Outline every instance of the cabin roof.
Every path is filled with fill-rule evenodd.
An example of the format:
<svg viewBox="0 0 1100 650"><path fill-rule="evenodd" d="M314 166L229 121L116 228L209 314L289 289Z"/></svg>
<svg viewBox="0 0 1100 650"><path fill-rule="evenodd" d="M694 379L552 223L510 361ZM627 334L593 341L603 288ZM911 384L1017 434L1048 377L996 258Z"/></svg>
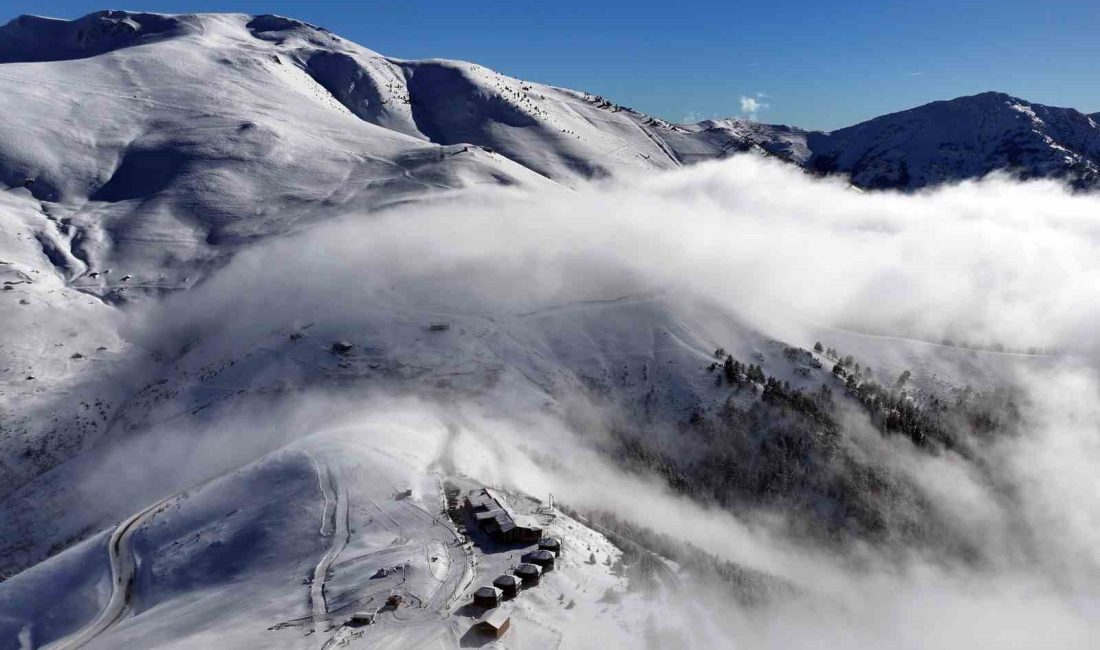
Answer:
<svg viewBox="0 0 1100 650"><path fill-rule="evenodd" d="M483 615L479 620L479 623L486 624L496 629L498 629L508 622L510 615L510 611L506 608L502 607L498 607L487 611Z"/></svg>

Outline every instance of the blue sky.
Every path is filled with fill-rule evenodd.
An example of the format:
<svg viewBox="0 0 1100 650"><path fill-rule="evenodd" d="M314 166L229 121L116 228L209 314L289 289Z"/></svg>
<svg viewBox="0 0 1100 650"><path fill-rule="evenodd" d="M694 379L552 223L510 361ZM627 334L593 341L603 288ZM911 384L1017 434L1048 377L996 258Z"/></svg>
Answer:
<svg viewBox="0 0 1100 650"><path fill-rule="evenodd" d="M619 103L676 121L744 114L756 102L756 119L828 130L930 101L995 89L1038 102L1100 112L1100 1L1030 2L1007 0L986 3L927 0L920 2L817 1L719 2L692 0L673 2L496 1L462 2L456 0L357 2L349 0L147 0L126 8L162 12L224 11L284 14L323 26L376 51L402 58L442 57L475 61L510 75L599 93ZM108 7L103 0L2 0L0 22L27 12L70 18Z"/></svg>

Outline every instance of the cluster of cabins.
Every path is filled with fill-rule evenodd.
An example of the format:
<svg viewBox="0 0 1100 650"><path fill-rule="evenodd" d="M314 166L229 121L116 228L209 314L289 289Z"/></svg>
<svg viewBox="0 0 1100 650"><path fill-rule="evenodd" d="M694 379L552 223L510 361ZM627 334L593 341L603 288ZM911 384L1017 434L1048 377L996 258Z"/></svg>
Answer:
<svg viewBox="0 0 1100 650"><path fill-rule="evenodd" d="M562 549L561 540L548 537L538 540L538 550L532 551L524 556L524 561L515 568L511 574L503 574L496 578L492 585L479 588L474 594L473 604L488 609L474 627L479 631L494 638L501 638L510 625L510 618L505 609L499 607L502 601L516 597L522 587L533 587L538 585L544 573L554 570L556 559L560 556Z"/></svg>

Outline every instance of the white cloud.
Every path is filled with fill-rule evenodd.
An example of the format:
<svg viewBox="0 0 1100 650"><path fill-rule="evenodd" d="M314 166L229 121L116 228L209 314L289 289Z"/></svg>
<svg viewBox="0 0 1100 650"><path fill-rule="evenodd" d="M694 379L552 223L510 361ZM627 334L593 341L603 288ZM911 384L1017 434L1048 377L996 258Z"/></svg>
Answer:
<svg viewBox="0 0 1100 650"><path fill-rule="evenodd" d="M748 96L742 95L740 98L740 105L742 114L751 119L755 119L757 113L761 110L768 108L770 106L761 100L767 96L762 93L758 93L754 96Z"/></svg>
<svg viewBox="0 0 1100 650"><path fill-rule="evenodd" d="M277 244L244 254L236 265L181 302L230 298L230 304L206 309L209 313L242 313L246 323L263 319L230 305L242 299L262 314L311 302L338 315L357 303L348 293L366 298L396 277L416 282L417 290L450 304L513 309L628 285L636 291L667 287L723 303L768 328L800 319L936 341L947 339L987 345L1095 350L1100 344L1094 325L1100 318L1095 292L1100 278L1100 197L1072 194L1053 182L1018 183L994 178L912 195L854 192L840 179L816 180L785 164L744 156L674 172L533 195L484 191L476 199L421 205L358 222L335 222L314 230L315 245ZM239 296L240 277L252 277L246 262L266 274L259 257L273 255L299 267L292 292L280 287L283 278L253 277L252 282L262 289ZM323 286L300 288L310 277L327 279ZM325 257L297 254L301 249L331 251ZM417 251L434 251L430 257L407 254ZM288 295L302 300L287 306Z"/></svg>
<svg viewBox="0 0 1100 650"><path fill-rule="evenodd" d="M744 156L678 171L525 196L489 190L467 199L408 206L373 217L332 222L248 252L195 291L172 300L149 335L170 337L179 324L208 319L199 330L216 333L203 345L248 347L290 321L318 322L313 332L349 331L385 346L407 345L408 366L422 373L442 358L414 325L420 319L472 315L475 326L452 333L461 347L492 339L492 359L507 358L524 370L500 381L502 395L460 402L453 409L467 409L462 429L501 457L459 460L465 471L591 507L602 507L670 535L689 538L709 551L792 580L801 593L748 611L717 597L697 604L686 589L677 606L698 607L741 647L1087 648L1100 633L1100 515L1097 378L1089 368L1033 369L1020 383L1030 399L1021 403L1028 429L1021 438L997 441L981 462L998 473L989 485L952 455L902 454L894 440L876 457L894 472L916 477L928 504L957 521L953 534L981 542L972 561L860 547L859 563L772 526L671 495L654 483L622 473L584 443L594 432L556 418L538 384L538 365L513 338L486 334L500 322L532 322L567 305L594 305L619 296L662 291L673 320L689 323L695 298L713 312L737 314L768 334L807 321L934 340L964 337L974 342L1098 349L1100 312L1100 197L1071 194L1052 182L1020 184L997 178L910 195L854 192L839 180L816 180L780 163ZM588 353L565 328L551 327L537 337L540 356ZM616 317L603 311L584 324L587 341L590 323Z"/></svg>

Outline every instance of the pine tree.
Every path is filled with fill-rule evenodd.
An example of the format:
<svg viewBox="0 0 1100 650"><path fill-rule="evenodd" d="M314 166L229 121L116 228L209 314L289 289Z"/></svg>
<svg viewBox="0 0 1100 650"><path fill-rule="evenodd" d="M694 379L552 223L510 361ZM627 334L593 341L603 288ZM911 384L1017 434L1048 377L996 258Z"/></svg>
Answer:
<svg viewBox="0 0 1100 650"><path fill-rule="evenodd" d="M746 375L750 381L763 384L767 380L760 366L750 364L746 373Z"/></svg>
<svg viewBox="0 0 1100 650"><path fill-rule="evenodd" d="M725 379L730 383L735 383L737 379L737 374L735 366L735 362L732 356L728 356L725 360L723 367Z"/></svg>

